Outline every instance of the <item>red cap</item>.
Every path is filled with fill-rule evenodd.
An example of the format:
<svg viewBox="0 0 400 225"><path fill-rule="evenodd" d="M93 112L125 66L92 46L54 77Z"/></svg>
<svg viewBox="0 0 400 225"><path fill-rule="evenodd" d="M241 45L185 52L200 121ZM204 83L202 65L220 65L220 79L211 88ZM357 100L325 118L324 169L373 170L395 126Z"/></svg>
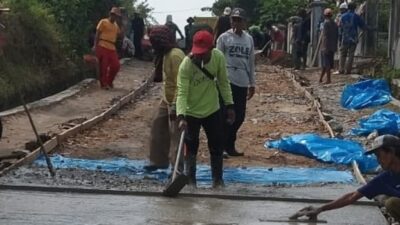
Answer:
<svg viewBox="0 0 400 225"><path fill-rule="evenodd" d="M213 36L210 32L204 30L196 32L193 38L193 41L192 54L203 54L212 49L213 45Z"/></svg>

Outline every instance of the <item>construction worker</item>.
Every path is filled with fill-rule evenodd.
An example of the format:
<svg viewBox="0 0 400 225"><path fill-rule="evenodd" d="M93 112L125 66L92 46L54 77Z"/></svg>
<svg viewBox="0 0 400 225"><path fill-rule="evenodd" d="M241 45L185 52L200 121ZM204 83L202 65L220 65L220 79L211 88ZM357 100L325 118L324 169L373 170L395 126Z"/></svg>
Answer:
<svg viewBox="0 0 400 225"><path fill-rule="evenodd" d="M255 66L254 45L252 37L248 33L244 31L246 22L245 10L236 7L232 12L231 19L232 28L220 36L217 41L217 48L224 53L227 63L228 76L232 92L236 117L235 123L231 124L225 123L224 130L224 151L230 156L243 156L244 152L238 152L235 145L238 131L244 121L247 101L251 99L255 92Z"/></svg>
<svg viewBox="0 0 400 225"><path fill-rule="evenodd" d="M142 40L144 36L145 32L145 25L144 20L140 14L136 12L135 11L134 16L131 22L131 26L133 33L133 43L135 48L135 52L134 57L139 58L137 59L142 59L143 55L142 46Z"/></svg>
<svg viewBox="0 0 400 225"><path fill-rule="evenodd" d="M100 21L97 26L93 50L95 52L99 62L100 72L100 82L101 88L107 89L113 88L113 82L120 68L119 58L116 49L116 45L117 37L122 33L119 27L116 22L119 17L121 17L121 13L119 7L113 7L109 13L109 17L101 20Z"/></svg>
<svg viewBox="0 0 400 225"><path fill-rule="evenodd" d="M338 74L351 74L352 69L353 65L355 51L358 43L358 28L367 29L365 23L361 17L355 13L356 4L352 2L348 4L348 11L341 16L339 27L341 36L341 43L339 51L340 51L339 65L339 69Z"/></svg>
<svg viewBox="0 0 400 225"><path fill-rule="evenodd" d="M191 49L192 38L193 30L193 24L195 21L193 17L190 17L186 20L188 24L184 26L185 38L185 47L186 51L190 51Z"/></svg>
<svg viewBox="0 0 400 225"><path fill-rule="evenodd" d="M306 62L301 60L305 60L303 56L304 45L303 38L302 25L303 21L302 17L296 16L294 16L289 18L293 25L292 29L292 33L293 33L291 42L292 46L292 50L294 67L295 70L300 70L302 65L306 65Z"/></svg>
<svg viewBox="0 0 400 225"><path fill-rule="evenodd" d="M214 188L223 186L223 167L222 132L219 95L222 96L222 101L225 105L227 109L227 118L231 123L234 121L235 113L233 109L233 104L232 95L227 75L225 59L223 53L213 47L213 36L209 31L202 30L195 33L193 37L193 45L190 56L185 57L180 67L178 78L177 111L180 130L186 130L185 141L186 149L185 160L185 173L189 178L189 184L196 186L196 158L199 145L199 135L200 129L202 126L207 136L210 155L211 166L213 185Z"/></svg>
<svg viewBox="0 0 400 225"><path fill-rule="evenodd" d="M177 144L179 137L178 127L176 121L176 109L175 105L176 99L178 69L185 55L182 50L176 47L175 39L167 26L158 26L151 29L149 38L155 52L163 57L163 96L154 119L151 130L150 153L150 165L145 166L144 169L151 171L158 169L168 168L170 160L171 159L171 165L173 165L175 160ZM171 152L171 157L169 155Z"/></svg>
<svg viewBox="0 0 400 225"><path fill-rule="evenodd" d="M184 37L180 29L179 28L173 21L172 15L167 15L166 19L166 23L165 24L170 30L173 34L175 39L176 39L176 34L177 32L180 36L180 39L184 40Z"/></svg>
<svg viewBox="0 0 400 225"><path fill-rule="evenodd" d="M339 27L340 24L341 16L345 14L347 12L348 8L348 4L345 2L344 2L340 4L339 9L339 13L338 13L336 18L335 21Z"/></svg>
<svg viewBox="0 0 400 225"><path fill-rule="evenodd" d="M230 7L226 7L224 10L223 15L218 17L218 19L215 24L214 29L214 35L215 33L214 39L215 44L216 42L220 35L221 35L231 28L230 15L232 10Z"/></svg>
<svg viewBox="0 0 400 225"><path fill-rule="evenodd" d="M372 146L365 154L375 154L381 167L384 171L358 190L344 195L336 200L335 200L320 207L314 207L310 206L303 209L291 217L294 219L303 216L307 216L314 219L322 212L335 209L341 208L351 204L363 197L370 199L374 198L379 195L386 195L387 197L384 203L388 213L397 221L400 222L400 140L398 137L391 135L383 135L376 138L373 143Z"/></svg>
<svg viewBox="0 0 400 225"><path fill-rule="evenodd" d="M322 32L321 53L322 70L320 76L319 83L322 83L325 75L327 76L326 84L331 83L331 70L334 66L334 55L337 49L338 33L338 28L336 24L332 18L333 16L333 10L327 7L324 11L324 15L325 19Z"/></svg>

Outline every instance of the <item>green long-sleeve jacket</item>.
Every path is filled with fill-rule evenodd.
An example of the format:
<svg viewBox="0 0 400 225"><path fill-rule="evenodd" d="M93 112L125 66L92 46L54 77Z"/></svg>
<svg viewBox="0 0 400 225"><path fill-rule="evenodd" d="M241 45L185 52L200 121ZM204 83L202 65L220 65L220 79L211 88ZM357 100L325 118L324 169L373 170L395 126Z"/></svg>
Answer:
<svg viewBox="0 0 400 225"><path fill-rule="evenodd" d="M208 78L196 65L194 65L189 57L185 57L180 66L178 76L178 84L177 82L178 89L176 106L177 108L177 115L190 116L197 118L205 118L217 111L220 107L217 86L217 84L225 105L229 105L233 104L232 94L229 82L227 77L226 64L224 56L222 52L213 48L211 60L203 67L216 77L217 82Z"/></svg>

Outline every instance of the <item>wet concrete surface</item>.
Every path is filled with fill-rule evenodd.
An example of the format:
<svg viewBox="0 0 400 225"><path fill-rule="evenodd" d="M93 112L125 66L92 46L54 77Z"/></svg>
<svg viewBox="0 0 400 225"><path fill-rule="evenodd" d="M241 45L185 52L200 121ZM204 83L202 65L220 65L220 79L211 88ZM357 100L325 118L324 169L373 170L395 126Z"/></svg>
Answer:
<svg viewBox="0 0 400 225"><path fill-rule="evenodd" d="M291 214L310 204L302 202L256 201L242 201L207 198L199 198L185 197L175 198L111 195L103 195L33 192L2 190L0 194L0 225L20 225L24 224L39 225L64 225L68 224L81 225L122 225L126 224L155 225L167 224L176 225L231 225L235 224L252 225L271 224L275 225L312 224L317 223L267 222L267 220L286 220ZM371 206L365 206L355 205L321 214L318 219L326 220L327 224L338 225L380 225L386 223L378 208Z"/></svg>
<svg viewBox="0 0 400 225"><path fill-rule="evenodd" d="M56 175L53 179L46 168L39 167L33 165L29 166L25 166L9 172L6 176L0 177L0 185L44 186L51 187L67 187L104 190L126 191L147 192L156 192L161 193L167 185L168 179L168 174L165 174L165 178L160 180L150 174L145 175L141 178L107 172L95 171L89 171L77 169L56 169ZM183 189L181 193L201 194L208 194L242 196L256 196L276 198L311 199L318 199L333 200L346 193L356 190L361 185L355 184L345 184L323 183L308 185L272 185L250 184L230 183L221 189L212 189L210 184L199 185L196 189L188 186ZM369 201L363 197L362 201Z"/></svg>

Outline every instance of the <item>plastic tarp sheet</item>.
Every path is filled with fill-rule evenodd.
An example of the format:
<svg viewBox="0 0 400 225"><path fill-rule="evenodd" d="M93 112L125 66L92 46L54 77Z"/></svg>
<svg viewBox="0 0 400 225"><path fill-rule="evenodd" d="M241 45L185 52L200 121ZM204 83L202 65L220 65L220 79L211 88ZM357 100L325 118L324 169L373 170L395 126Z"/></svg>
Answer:
<svg viewBox="0 0 400 225"><path fill-rule="evenodd" d="M386 109L381 109L383 110L379 110L367 118L360 119L358 123L359 123L359 127L351 129L351 135L366 136L373 132L377 131L379 135L383 135L387 134L398 135L400 132L400 114L391 111Z"/></svg>
<svg viewBox="0 0 400 225"><path fill-rule="evenodd" d="M312 158L323 162L350 165L354 159L358 164L362 172L372 171L377 169L378 163L374 155L364 155L364 149L359 143L347 140L324 138L314 134L299 134L293 136L285 137L279 140L267 142L264 147L279 149L287 152Z"/></svg>
<svg viewBox="0 0 400 225"><path fill-rule="evenodd" d="M378 80L370 79L372 80L367 80L352 84L345 87L341 97L341 103L342 107L349 109L356 109L354 110L370 107L378 106L386 104L391 101L391 94L389 86L387 81L383 79L376 79Z"/></svg>
<svg viewBox="0 0 400 225"><path fill-rule="evenodd" d="M301 185L325 183L350 183L354 182L352 174L348 171L341 171L331 168L295 168L291 167L287 168L272 168L250 167L248 168L224 168L224 179L225 183L239 183L248 184L271 185ZM127 176L131 179L151 179L158 180L162 182L167 182L170 169L163 170L159 170L149 173L142 169L147 162L144 160L130 160L121 158L117 158L108 160L92 160L71 158L67 158L59 155L56 155L50 158L54 167L58 169L80 169L85 170L107 172L123 176ZM211 175L210 166L206 165L198 165L196 178L200 186L211 186ZM46 167L46 162L44 158L40 157L35 161L35 165Z"/></svg>

